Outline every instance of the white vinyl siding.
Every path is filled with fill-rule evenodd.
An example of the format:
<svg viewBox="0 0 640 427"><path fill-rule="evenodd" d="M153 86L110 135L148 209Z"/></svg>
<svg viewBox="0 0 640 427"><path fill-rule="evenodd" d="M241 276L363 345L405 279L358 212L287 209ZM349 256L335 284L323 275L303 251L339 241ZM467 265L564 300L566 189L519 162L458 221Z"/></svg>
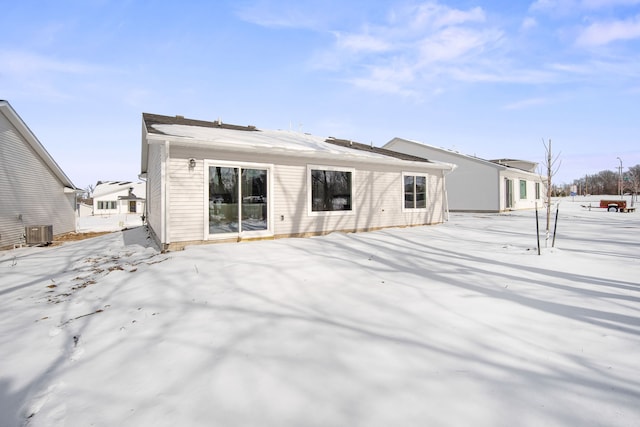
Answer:
<svg viewBox="0 0 640 427"><path fill-rule="evenodd" d="M446 176L447 198L450 211L489 212L498 212L507 209L528 209L534 207L535 202L532 198L520 199L519 194L519 179L525 179L528 187L533 182L539 181L540 178L538 174L500 165L472 156L411 141L396 138L383 147L389 149L433 160L458 165L455 169ZM507 206L506 199L507 188L505 182L505 178L511 180L513 184L513 206ZM529 191L533 190L532 186Z"/></svg>
<svg viewBox="0 0 640 427"><path fill-rule="evenodd" d="M163 146L159 144L150 144L148 152L147 178L146 193L146 221L153 230L159 233L164 220L164 207L162 203L162 154ZM157 237L162 238L159 234Z"/></svg>
<svg viewBox="0 0 640 427"><path fill-rule="evenodd" d="M303 158L247 153L236 153L218 149L214 150L195 146L180 146L172 142L170 159L167 163L168 189L163 190L168 194L170 243L208 241L205 222L208 205L207 181L204 176L205 166L223 162L230 164L268 164L273 166L270 176L271 186L269 200L271 236L289 236L322 234L334 231L360 231L393 226L421 225L443 222L442 189L442 176L429 174L427 192L428 208L407 212L402 211L402 172L397 165L388 165L362 163L357 165L338 158L330 165L335 168L353 170L353 204L355 208L351 215L310 215L308 205L308 162ZM148 194L149 222L158 235L161 226L152 219L157 208L153 196ZM158 185L159 174L153 174L151 164L148 169L148 179L150 188ZM158 144L149 144L149 164L153 162L154 149ZM191 157L196 160L196 168L189 168L188 161Z"/></svg>
<svg viewBox="0 0 640 427"><path fill-rule="evenodd" d="M6 247L21 242L25 226L42 225L52 225L54 235L75 231L75 193L65 193L63 184L4 115L0 113L0 184L0 247Z"/></svg>
<svg viewBox="0 0 640 427"><path fill-rule="evenodd" d="M307 213L311 216L342 215L351 215L356 211L354 189L356 178L355 170L351 168L315 165L307 165ZM322 188L326 185L332 188Z"/></svg>

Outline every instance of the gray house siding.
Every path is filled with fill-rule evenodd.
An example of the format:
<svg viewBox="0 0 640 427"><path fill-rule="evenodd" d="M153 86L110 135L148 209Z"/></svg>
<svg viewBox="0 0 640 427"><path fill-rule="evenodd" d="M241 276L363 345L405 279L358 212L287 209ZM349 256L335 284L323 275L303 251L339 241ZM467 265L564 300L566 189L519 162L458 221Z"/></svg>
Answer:
<svg viewBox="0 0 640 427"><path fill-rule="evenodd" d="M12 114L7 103L3 103L0 114L0 201L0 248L5 248L17 244L24 243L23 235L25 226L42 225L52 225L54 235L75 231L76 227L75 206L75 193L61 181L26 139L24 134L28 129L19 129L8 119L8 114Z"/></svg>
<svg viewBox="0 0 640 427"><path fill-rule="evenodd" d="M535 198L535 184L541 182L540 176L534 173L466 155L453 151L399 138L395 138L383 147L439 161L456 164L456 169L446 177L447 197L450 211L467 212L496 212L519 209L531 209L542 200ZM514 190L511 206L507 206L506 200L507 196L505 180L511 180ZM526 181L527 193L526 198L519 198L519 184L520 180ZM522 162L522 164L530 164L530 162Z"/></svg>

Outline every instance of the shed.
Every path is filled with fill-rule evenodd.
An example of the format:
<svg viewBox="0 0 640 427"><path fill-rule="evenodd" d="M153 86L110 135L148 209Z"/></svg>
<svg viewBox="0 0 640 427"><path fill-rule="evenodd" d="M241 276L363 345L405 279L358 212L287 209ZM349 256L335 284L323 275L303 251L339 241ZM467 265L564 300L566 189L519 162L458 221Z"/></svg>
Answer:
<svg viewBox="0 0 640 427"><path fill-rule="evenodd" d="M283 130L262 130L252 126L229 125L219 121L206 121L144 113L142 131L141 178L146 179L147 192L146 219L150 230L163 249L175 249L198 243L320 235L336 231L351 232L367 231L390 227L411 226L440 223L445 220L447 208L444 197L444 177L454 166L350 141Z"/></svg>
<svg viewBox="0 0 640 427"><path fill-rule="evenodd" d="M51 226L53 236L77 230L75 211L77 189L21 118L7 101L0 99L0 248L6 248L25 243L25 227L44 226Z"/></svg>
<svg viewBox="0 0 640 427"><path fill-rule="evenodd" d="M383 146L384 148L418 156L423 156L435 160L454 163L457 167L447 178L446 188L450 211L487 212L497 212L535 208L536 204L542 205L545 192L544 178L535 172L538 163L523 160L509 159L487 160L446 149L418 142L400 138L395 138Z"/></svg>

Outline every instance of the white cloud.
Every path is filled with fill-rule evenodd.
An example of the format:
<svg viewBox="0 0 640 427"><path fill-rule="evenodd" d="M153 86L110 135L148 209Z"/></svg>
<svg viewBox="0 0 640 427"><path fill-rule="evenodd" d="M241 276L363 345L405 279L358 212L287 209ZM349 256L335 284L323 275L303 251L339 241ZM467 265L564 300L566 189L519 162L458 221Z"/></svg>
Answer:
<svg viewBox="0 0 640 427"><path fill-rule="evenodd" d="M335 33L338 48L356 52L383 52L391 49L391 43L380 37L378 37L368 34L349 34Z"/></svg>
<svg viewBox="0 0 640 427"><path fill-rule="evenodd" d="M560 14L561 15L572 13L579 9L579 3L575 0L537 0L530 5L529 10L533 12L547 12L552 13L556 15Z"/></svg>
<svg viewBox="0 0 640 427"><path fill-rule="evenodd" d="M594 22L581 32L577 37L576 44L580 46L600 46L621 40L630 40L640 38L640 15L626 20L611 21L607 22Z"/></svg>
<svg viewBox="0 0 640 427"><path fill-rule="evenodd" d="M457 27L450 27L427 37L419 43L421 62L426 63L450 61L462 58L466 55L476 53L482 51L486 46L491 45L498 41L502 35L498 30L492 30L480 31Z"/></svg>
<svg viewBox="0 0 640 427"><path fill-rule="evenodd" d="M326 22L332 18L330 13L332 5L330 1L316 1L304 2L277 0L279 1L260 0L241 3L235 8L235 13L241 20L265 27L272 28L291 28L321 30L325 28Z"/></svg>
<svg viewBox="0 0 640 427"><path fill-rule="evenodd" d="M414 67L401 61L397 61L387 66L370 66L368 75L351 79L350 82L356 86L365 89L377 92L386 93L394 93L403 96L414 96L418 93L413 89L409 89L415 82L416 77Z"/></svg>
<svg viewBox="0 0 640 427"><path fill-rule="evenodd" d="M331 51L315 55L315 64L336 69L365 70L365 72L347 79L359 87L384 92L395 92L404 95L416 93L416 85L424 87L437 76L448 78L447 67L468 63L473 58L490 51L500 44L503 35L502 31L484 24L486 20L485 12L478 7L467 10L456 9L433 2L429 2L416 6L393 10L388 21L377 25L367 25L358 30L349 32L334 32L335 43Z"/></svg>
<svg viewBox="0 0 640 427"><path fill-rule="evenodd" d="M545 98L530 98L528 99L520 100L510 104L504 106L504 109L509 110L518 110L528 108L532 106L544 105L549 103L549 100Z"/></svg>
<svg viewBox="0 0 640 427"><path fill-rule="evenodd" d="M538 25L537 20L531 17L526 17L523 21L521 25L521 29L525 31L534 28Z"/></svg>
<svg viewBox="0 0 640 427"><path fill-rule="evenodd" d="M638 4L640 4L640 0L582 0L582 5L586 8L593 9L597 9L609 7L620 6L632 6Z"/></svg>
<svg viewBox="0 0 640 427"><path fill-rule="evenodd" d="M0 51L0 61L3 65L3 73L8 73L16 75L56 72L56 73L79 74L84 74L92 71L95 67L78 62L70 61L63 61L41 55L28 52L14 51Z"/></svg>
<svg viewBox="0 0 640 427"><path fill-rule="evenodd" d="M555 15L578 14L582 11L587 10L592 10L609 9L619 7L631 6L640 4L640 0L536 0L530 5L529 10L534 11L553 13Z"/></svg>
<svg viewBox="0 0 640 427"><path fill-rule="evenodd" d="M453 9L447 6L432 2L420 5L410 14L413 18L410 24L411 27L418 28L427 28L436 29L473 22L485 22L485 14L481 7L476 7L467 11L457 9Z"/></svg>

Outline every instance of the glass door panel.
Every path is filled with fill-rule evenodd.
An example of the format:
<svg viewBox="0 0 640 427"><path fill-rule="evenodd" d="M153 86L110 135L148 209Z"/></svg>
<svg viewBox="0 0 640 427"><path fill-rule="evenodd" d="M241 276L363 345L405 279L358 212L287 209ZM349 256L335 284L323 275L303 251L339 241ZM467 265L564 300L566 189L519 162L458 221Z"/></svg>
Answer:
<svg viewBox="0 0 640 427"><path fill-rule="evenodd" d="M416 176L416 208L426 208L426 177L422 176Z"/></svg>
<svg viewBox="0 0 640 427"><path fill-rule="evenodd" d="M238 200L238 168L224 167L209 167L209 233L211 234L239 232L238 211L239 207Z"/></svg>
<svg viewBox="0 0 640 427"><path fill-rule="evenodd" d="M404 186L405 208L411 209L415 207L414 204L414 176L404 176Z"/></svg>
<svg viewBox="0 0 640 427"><path fill-rule="evenodd" d="M505 208L512 208L513 204L513 181L505 178Z"/></svg>
<svg viewBox="0 0 640 427"><path fill-rule="evenodd" d="M242 169L241 176L241 192L242 196L241 213L242 217L241 228L243 232L258 230L265 230L268 228L267 217L267 187L267 170L255 169Z"/></svg>

